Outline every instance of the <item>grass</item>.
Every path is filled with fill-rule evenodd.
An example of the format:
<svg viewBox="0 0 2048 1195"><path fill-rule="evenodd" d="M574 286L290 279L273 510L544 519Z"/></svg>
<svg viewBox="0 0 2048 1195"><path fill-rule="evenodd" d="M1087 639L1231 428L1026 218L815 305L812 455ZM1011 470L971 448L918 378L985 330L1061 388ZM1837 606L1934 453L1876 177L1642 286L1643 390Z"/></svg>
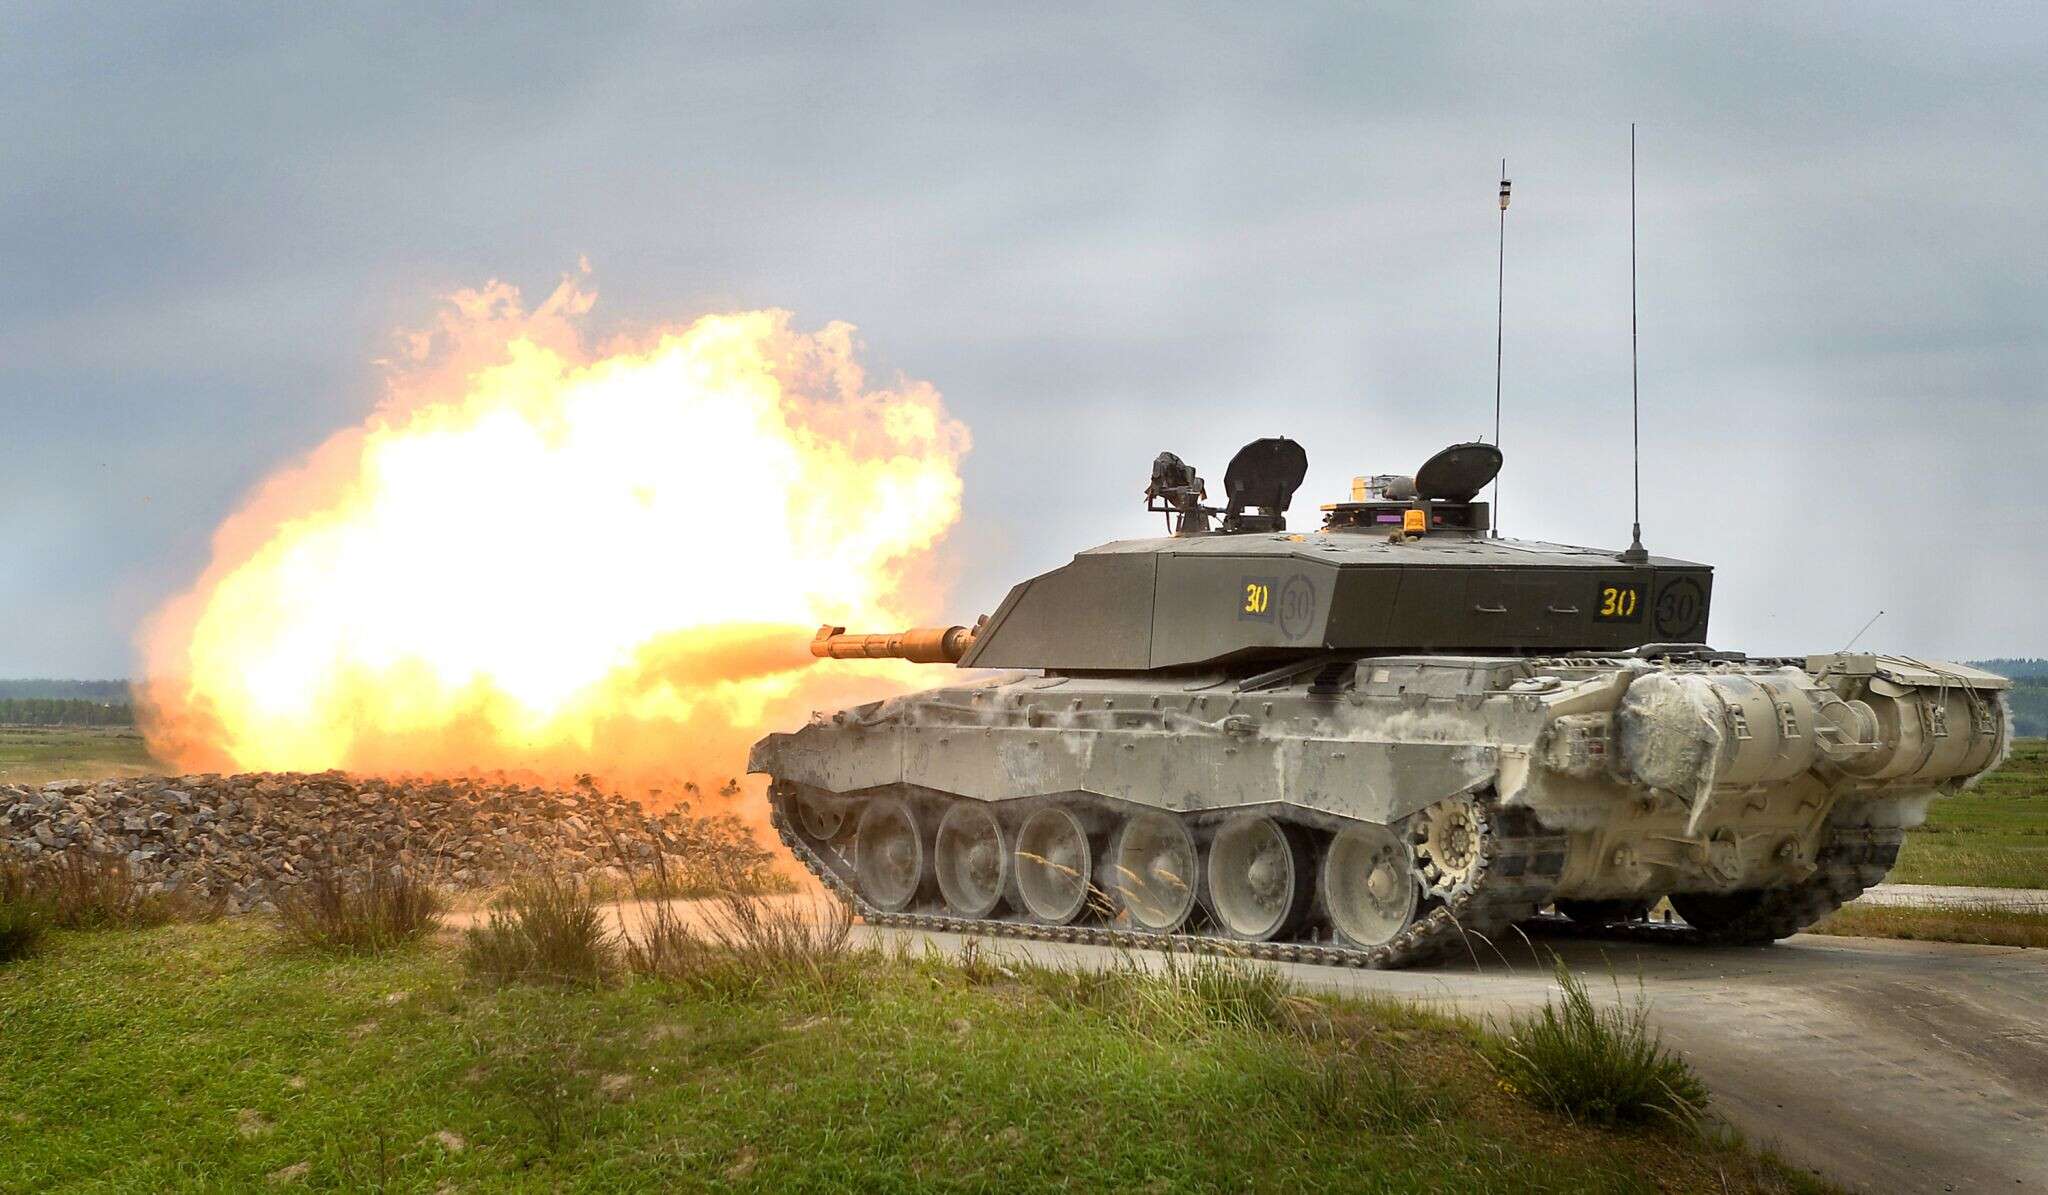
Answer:
<svg viewBox="0 0 2048 1195"><path fill-rule="evenodd" d="M151 892L133 879L127 859L122 855L69 852L34 859L0 849L0 964L22 959L35 953L52 929L91 930L134 929L159 926L175 920L211 920L219 915L219 906L179 892Z"/></svg>
<svg viewBox="0 0 2048 1195"><path fill-rule="evenodd" d="M134 880L127 859L123 855L65 852L32 859L9 855L0 859L0 905L35 910L53 928L94 930L146 928L182 919L201 920L218 916L219 907L180 892L152 892Z"/></svg>
<svg viewBox="0 0 2048 1195"><path fill-rule="evenodd" d="M440 929L447 902L431 883L401 867L372 864L364 874L350 875L327 863L311 870L304 883L280 893L276 901L279 929L287 942L304 948L336 954L377 952L415 941Z"/></svg>
<svg viewBox="0 0 2048 1195"><path fill-rule="evenodd" d="M47 904L39 899L9 898L0 894L0 965L29 957L38 950L51 926L51 912Z"/></svg>
<svg viewBox="0 0 2048 1195"><path fill-rule="evenodd" d="M794 970L737 998L627 973L602 986L481 985L468 981L459 946L342 956L287 949L267 922L245 918L114 933L53 932L42 953L0 971L1 1189L265 1189L268 1176L317 1188L573 1190L1266 1189L1650 1191L1813 1190L1811 1182L1732 1146L1665 1125L1610 1131L1538 1112L1491 1081L1478 1028L1406 1007L1306 998L1234 964L1207 962L1159 977L1134 964L1102 977L1019 966L989 954L959 964L852 947L843 956L860 982L817 984Z"/></svg>
<svg viewBox="0 0 2048 1195"><path fill-rule="evenodd" d="M521 983L590 987L602 986L616 974L619 964L619 942L607 913L589 887L573 877L548 872L521 879L493 903L483 924L468 928L463 935L463 962L471 977L493 986Z"/></svg>
<svg viewBox="0 0 2048 1195"><path fill-rule="evenodd" d="M851 947L852 917L843 904L779 900L765 895L741 892L683 904L663 900L648 906L637 927L623 930L620 952L627 967L636 974L664 982L689 986L707 995L741 997L766 985L805 985L824 992L857 980L862 969Z"/></svg>
<svg viewBox="0 0 2048 1195"><path fill-rule="evenodd" d="M1191 1040L1219 1030L1253 1033L1303 1031L1314 1037L1324 1003L1302 996L1279 972L1205 955L1123 955L1117 962L1097 970L1031 969L1026 974L1042 993L1062 1002L1091 1010L1130 1032L1160 1041ZM978 963L970 956L970 971Z"/></svg>
<svg viewBox="0 0 2048 1195"><path fill-rule="evenodd" d="M1809 929L1810 933L2026 947L2048 947L2048 912L2018 911L1984 904L1949 907L1904 907L1849 905Z"/></svg>
<svg viewBox="0 0 2048 1195"><path fill-rule="evenodd" d="M47 897L37 889L30 869L24 861L8 853L0 853L0 965L27 957L38 950L53 921L53 910Z"/></svg>
<svg viewBox="0 0 2048 1195"><path fill-rule="evenodd" d="M714 896L694 901L677 900L679 887L665 857L657 855L646 868L633 865L619 852L639 914L637 928L622 927L620 954L633 973L668 983L688 985L708 994L742 995L762 985L805 985L825 991L849 979L858 971L851 946L852 912L841 901L777 900L754 880L753 868L714 854L699 878L714 884Z"/></svg>
<svg viewBox="0 0 2048 1195"><path fill-rule="evenodd" d="M1584 980L1558 961L1556 971L1561 993L1536 1013L1514 1018L1506 1035L1489 1042L1484 1053L1506 1087L1569 1119L1599 1125L1638 1124L1663 1121L1694 1128L1706 1111L1707 1091L1682 1058L1665 1047L1649 1026L1647 998L1639 991L1636 1000L1605 1007L1596 1004Z"/></svg>
<svg viewBox="0 0 2048 1195"><path fill-rule="evenodd" d="M2048 739L2019 739L2006 763L1965 794L1933 801L1925 825L1909 832L1898 862L1888 878L1892 882L2048 889Z"/></svg>
<svg viewBox="0 0 2048 1195"><path fill-rule="evenodd" d="M163 773L164 767L151 756L139 731L128 728L36 727L0 726L0 784L38 785L58 779L99 779Z"/></svg>

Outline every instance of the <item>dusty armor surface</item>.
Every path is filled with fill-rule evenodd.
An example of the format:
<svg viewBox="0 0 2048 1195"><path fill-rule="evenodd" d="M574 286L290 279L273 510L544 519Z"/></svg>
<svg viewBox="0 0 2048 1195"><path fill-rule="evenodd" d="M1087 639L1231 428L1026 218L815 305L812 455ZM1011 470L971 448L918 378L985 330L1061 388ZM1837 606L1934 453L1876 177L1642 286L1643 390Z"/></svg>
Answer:
<svg viewBox="0 0 2048 1195"><path fill-rule="evenodd" d="M774 822L797 857L873 922L1132 945L1187 945L1304 961L1389 967L1427 959L1471 935L1488 939L1549 906L1581 922L1629 922L1666 895L1698 939L1759 943L1794 933L1881 879L1929 802L1996 765L2010 739L2003 678L1954 664L1864 653L1759 660L1705 646L1712 569L1681 560L1492 537L1479 493L1501 462L1488 444L1453 445L1411 476L1360 478L1351 501L1326 505L1321 529L1290 534L1284 516L1307 460L1290 440L1262 440L1241 451L1227 478L1228 509L1203 507L1204 483L1171 453L1155 462L1147 500L1173 534L1107 544L1022 584L980 625L856 636L822 627L812 650L830 658L896 656L976 670L941 688L836 712L755 744L748 768L770 775Z"/></svg>

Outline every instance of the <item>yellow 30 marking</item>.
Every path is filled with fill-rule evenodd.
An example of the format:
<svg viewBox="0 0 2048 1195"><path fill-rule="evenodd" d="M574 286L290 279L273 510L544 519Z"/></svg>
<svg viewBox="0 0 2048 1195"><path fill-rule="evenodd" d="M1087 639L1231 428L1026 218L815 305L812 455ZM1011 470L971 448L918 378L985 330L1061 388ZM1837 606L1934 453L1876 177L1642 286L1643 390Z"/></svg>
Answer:
<svg viewBox="0 0 2048 1195"><path fill-rule="evenodd" d="M1633 586L1622 587L1608 586L1601 589L1601 604L1599 616L1603 618L1628 618L1635 614L1639 606L1639 591Z"/></svg>
<svg viewBox="0 0 2048 1195"><path fill-rule="evenodd" d="M1245 597L1242 612L1248 614L1264 614L1270 609L1270 585L1254 582L1247 582L1245 588Z"/></svg>

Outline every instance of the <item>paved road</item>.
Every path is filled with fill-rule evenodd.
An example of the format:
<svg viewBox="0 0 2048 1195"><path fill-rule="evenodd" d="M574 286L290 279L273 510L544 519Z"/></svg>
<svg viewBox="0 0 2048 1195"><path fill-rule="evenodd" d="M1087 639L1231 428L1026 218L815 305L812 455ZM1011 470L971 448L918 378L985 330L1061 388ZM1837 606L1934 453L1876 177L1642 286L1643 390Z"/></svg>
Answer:
<svg viewBox="0 0 2048 1195"><path fill-rule="evenodd" d="M1856 902L1868 905L1940 907L1949 906L1993 906L2005 910L2048 913L2048 889L2028 889L1887 883L1875 886L1864 893Z"/></svg>
<svg viewBox="0 0 2048 1195"><path fill-rule="evenodd" d="M1718 1111L1754 1141L1774 1146L1787 1159L1864 1192L2048 1192L2048 951L1801 935L1771 948L1715 949L1608 941L1538 939L1583 975L1619 977L1620 993L1632 999L1639 976L1665 1040L1685 1053L1713 1090ZM1524 961L1450 964L1406 971L1376 972L1276 964L1308 988L1405 995L1486 1018L1542 1005L1555 985L1524 946ZM1045 962L1098 966L1119 956L1104 948L1004 940L997 949ZM960 936L876 930L877 935L909 936L958 950Z"/></svg>

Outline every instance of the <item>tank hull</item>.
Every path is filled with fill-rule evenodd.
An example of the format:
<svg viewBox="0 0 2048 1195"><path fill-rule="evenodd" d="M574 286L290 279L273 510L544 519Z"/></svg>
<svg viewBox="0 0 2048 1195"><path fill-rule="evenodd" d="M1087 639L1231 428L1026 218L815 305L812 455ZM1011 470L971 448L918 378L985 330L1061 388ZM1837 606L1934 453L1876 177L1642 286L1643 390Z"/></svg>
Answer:
<svg viewBox="0 0 2048 1195"><path fill-rule="evenodd" d="M1793 932L1880 879L1929 802L1996 765L2009 736L2000 678L1958 666L1870 655L1749 662L1700 652L1688 657L1343 656L1294 661L1266 671L1001 674L839 712L757 742L748 767L769 776L778 825L800 858L871 917L1011 933L1204 943L1368 966L1413 963L1556 906L1584 920L1626 920L1667 896L1708 936L1753 942ZM1087 894L1079 910L1054 897L1071 888Z"/></svg>

